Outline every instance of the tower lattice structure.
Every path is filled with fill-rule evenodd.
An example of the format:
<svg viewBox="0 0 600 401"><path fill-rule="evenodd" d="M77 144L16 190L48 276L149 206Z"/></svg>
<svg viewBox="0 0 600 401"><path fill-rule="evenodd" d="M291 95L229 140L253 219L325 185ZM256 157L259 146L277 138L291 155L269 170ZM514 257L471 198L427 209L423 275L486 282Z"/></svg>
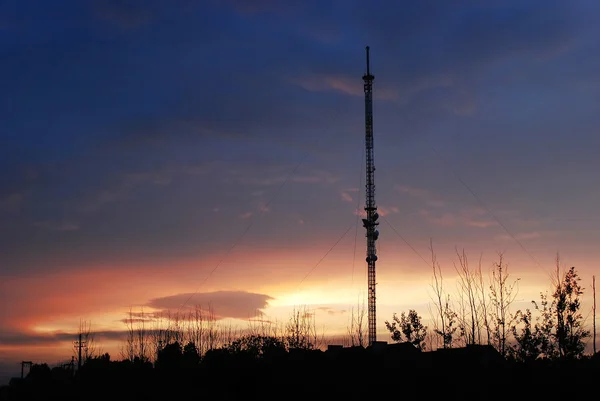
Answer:
<svg viewBox="0 0 600 401"><path fill-rule="evenodd" d="M366 211L366 218L362 219L363 225L366 229L367 247L366 255L366 260L368 264L368 341L370 346L377 341L376 326L376 263L377 259L376 244L379 234L377 229L379 216L375 200L375 187L374 176L375 168L374 163L373 140L373 103L372 86L374 77L370 72L370 61L369 48L367 45L366 50L366 73L363 77L364 84L365 104L365 136L366 158L366 202L364 210Z"/></svg>

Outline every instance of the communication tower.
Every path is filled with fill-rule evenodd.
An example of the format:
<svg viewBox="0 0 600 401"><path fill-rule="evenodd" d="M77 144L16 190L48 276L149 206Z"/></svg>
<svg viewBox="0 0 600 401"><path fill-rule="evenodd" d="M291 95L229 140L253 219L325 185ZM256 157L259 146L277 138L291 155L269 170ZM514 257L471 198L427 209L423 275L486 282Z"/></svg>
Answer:
<svg viewBox="0 0 600 401"><path fill-rule="evenodd" d="M370 346L377 341L376 336L376 263L377 259L376 248L376 242L379 236L377 228L379 215L377 212L377 208L375 200L374 165L373 140L373 134L372 85L374 78L370 71L369 45L366 48L366 73L363 77L364 84L365 104L365 136L366 158L366 203L365 208L366 214L366 218L362 219L363 225L366 229L367 247L367 255L366 260L368 264L368 342Z"/></svg>

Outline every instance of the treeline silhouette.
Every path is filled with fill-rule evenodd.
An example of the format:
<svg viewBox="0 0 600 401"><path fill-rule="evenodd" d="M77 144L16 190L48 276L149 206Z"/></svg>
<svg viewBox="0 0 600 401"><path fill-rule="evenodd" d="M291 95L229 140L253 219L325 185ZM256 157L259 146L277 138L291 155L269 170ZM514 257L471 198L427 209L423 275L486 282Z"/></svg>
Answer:
<svg viewBox="0 0 600 401"><path fill-rule="evenodd" d="M25 379L13 379L11 385L2 389L1 400L199 400L318 399L327 398L345 400L387 398L412 399L423 398L485 400L556 399L579 398L588 392L599 371L600 361L598 355L578 359L540 360L525 362L507 361L491 346L471 346L427 352L423 352L410 343L386 344L377 343L370 347L330 347L326 350L289 349L276 337L260 337L248 335L225 347L209 351L200 359L193 344L170 343L160 351L154 364L140 359L112 361L108 354L88 359L79 371L75 372L68 368L50 368L44 364L33 366Z"/></svg>

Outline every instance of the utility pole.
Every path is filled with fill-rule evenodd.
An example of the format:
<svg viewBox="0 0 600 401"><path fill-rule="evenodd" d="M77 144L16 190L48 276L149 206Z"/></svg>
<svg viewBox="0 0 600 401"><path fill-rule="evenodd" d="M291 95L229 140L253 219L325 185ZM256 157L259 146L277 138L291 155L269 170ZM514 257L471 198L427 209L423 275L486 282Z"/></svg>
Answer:
<svg viewBox="0 0 600 401"><path fill-rule="evenodd" d="M81 328L78 335L78 341L75 341L74 344L77 349L78 354L77 369L78 373L81 368L82 364L82 349L87 346L87 342L83 340L82 339L82 335Z"/></svg>
<svg viewBox="0 0 600 401"><path fill-rule="evenodd" d="M374 77L370 72L370 64L369 45L366 48L366 73L363 77L364 84L365 104L365 136L366 158L366 203L365 208L366 214L366 218L362 219L363 225L366 229L367 245L367 255L366 260L368 264L368 342L370 346L376 341L376 275L375 262L377 261L376 248L376 241L380 233L375 229L378 224L377 220L379 217L375 200L374 164L373 141L373 133L372 84Z"/></svg>
<svg viewBox="0 0 600 401"><path fill-rule="evenodd" d="M595 274L593 277L592 287L593 291L593 354L596 355L596 300L595 279Z"/></svg>

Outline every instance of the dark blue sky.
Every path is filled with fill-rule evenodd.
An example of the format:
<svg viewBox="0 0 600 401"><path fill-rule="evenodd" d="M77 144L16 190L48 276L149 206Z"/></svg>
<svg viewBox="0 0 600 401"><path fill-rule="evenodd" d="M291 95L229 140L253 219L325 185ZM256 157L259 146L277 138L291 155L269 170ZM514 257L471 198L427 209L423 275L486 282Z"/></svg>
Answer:
<svg viewBox="0 0 600 401"><path fill-rule="evenodd" d="M428 239L434 236L444 247L468 246L476 253L510 249L522 272L540 271L522 250L548 262L559 248L588 274L597 258L600 151L600 4L596 1L356 1L183 0L7 1L0 2L0 279L24 280L34 273L51 274L148 266L181 274L175 267L183 261L222 256L253 218L255 222L242 241L252 250L278 253L282 265L314 251L306 270L354 220L354 208L362 206L363 98L364 46L371 45L375 98L375 144L377 200L387 219L415 248L425 253ZM401 247L393 262L381 255L383 273L398 274L397 264L413 274L420 259L386 226L381 226L382 250ZM200 273L171 292L190 292L212 267L200 264ZM9 297L0 284L0 298L25 297L13 286ZM279 277L265 280L263 289L283 283ZM292 287L301 279L300 274L285 276ZM17 316L0 312L0 325ZM218 285L249 291L225 280ZM250 269L242 262L228 269Z"/></svg>

